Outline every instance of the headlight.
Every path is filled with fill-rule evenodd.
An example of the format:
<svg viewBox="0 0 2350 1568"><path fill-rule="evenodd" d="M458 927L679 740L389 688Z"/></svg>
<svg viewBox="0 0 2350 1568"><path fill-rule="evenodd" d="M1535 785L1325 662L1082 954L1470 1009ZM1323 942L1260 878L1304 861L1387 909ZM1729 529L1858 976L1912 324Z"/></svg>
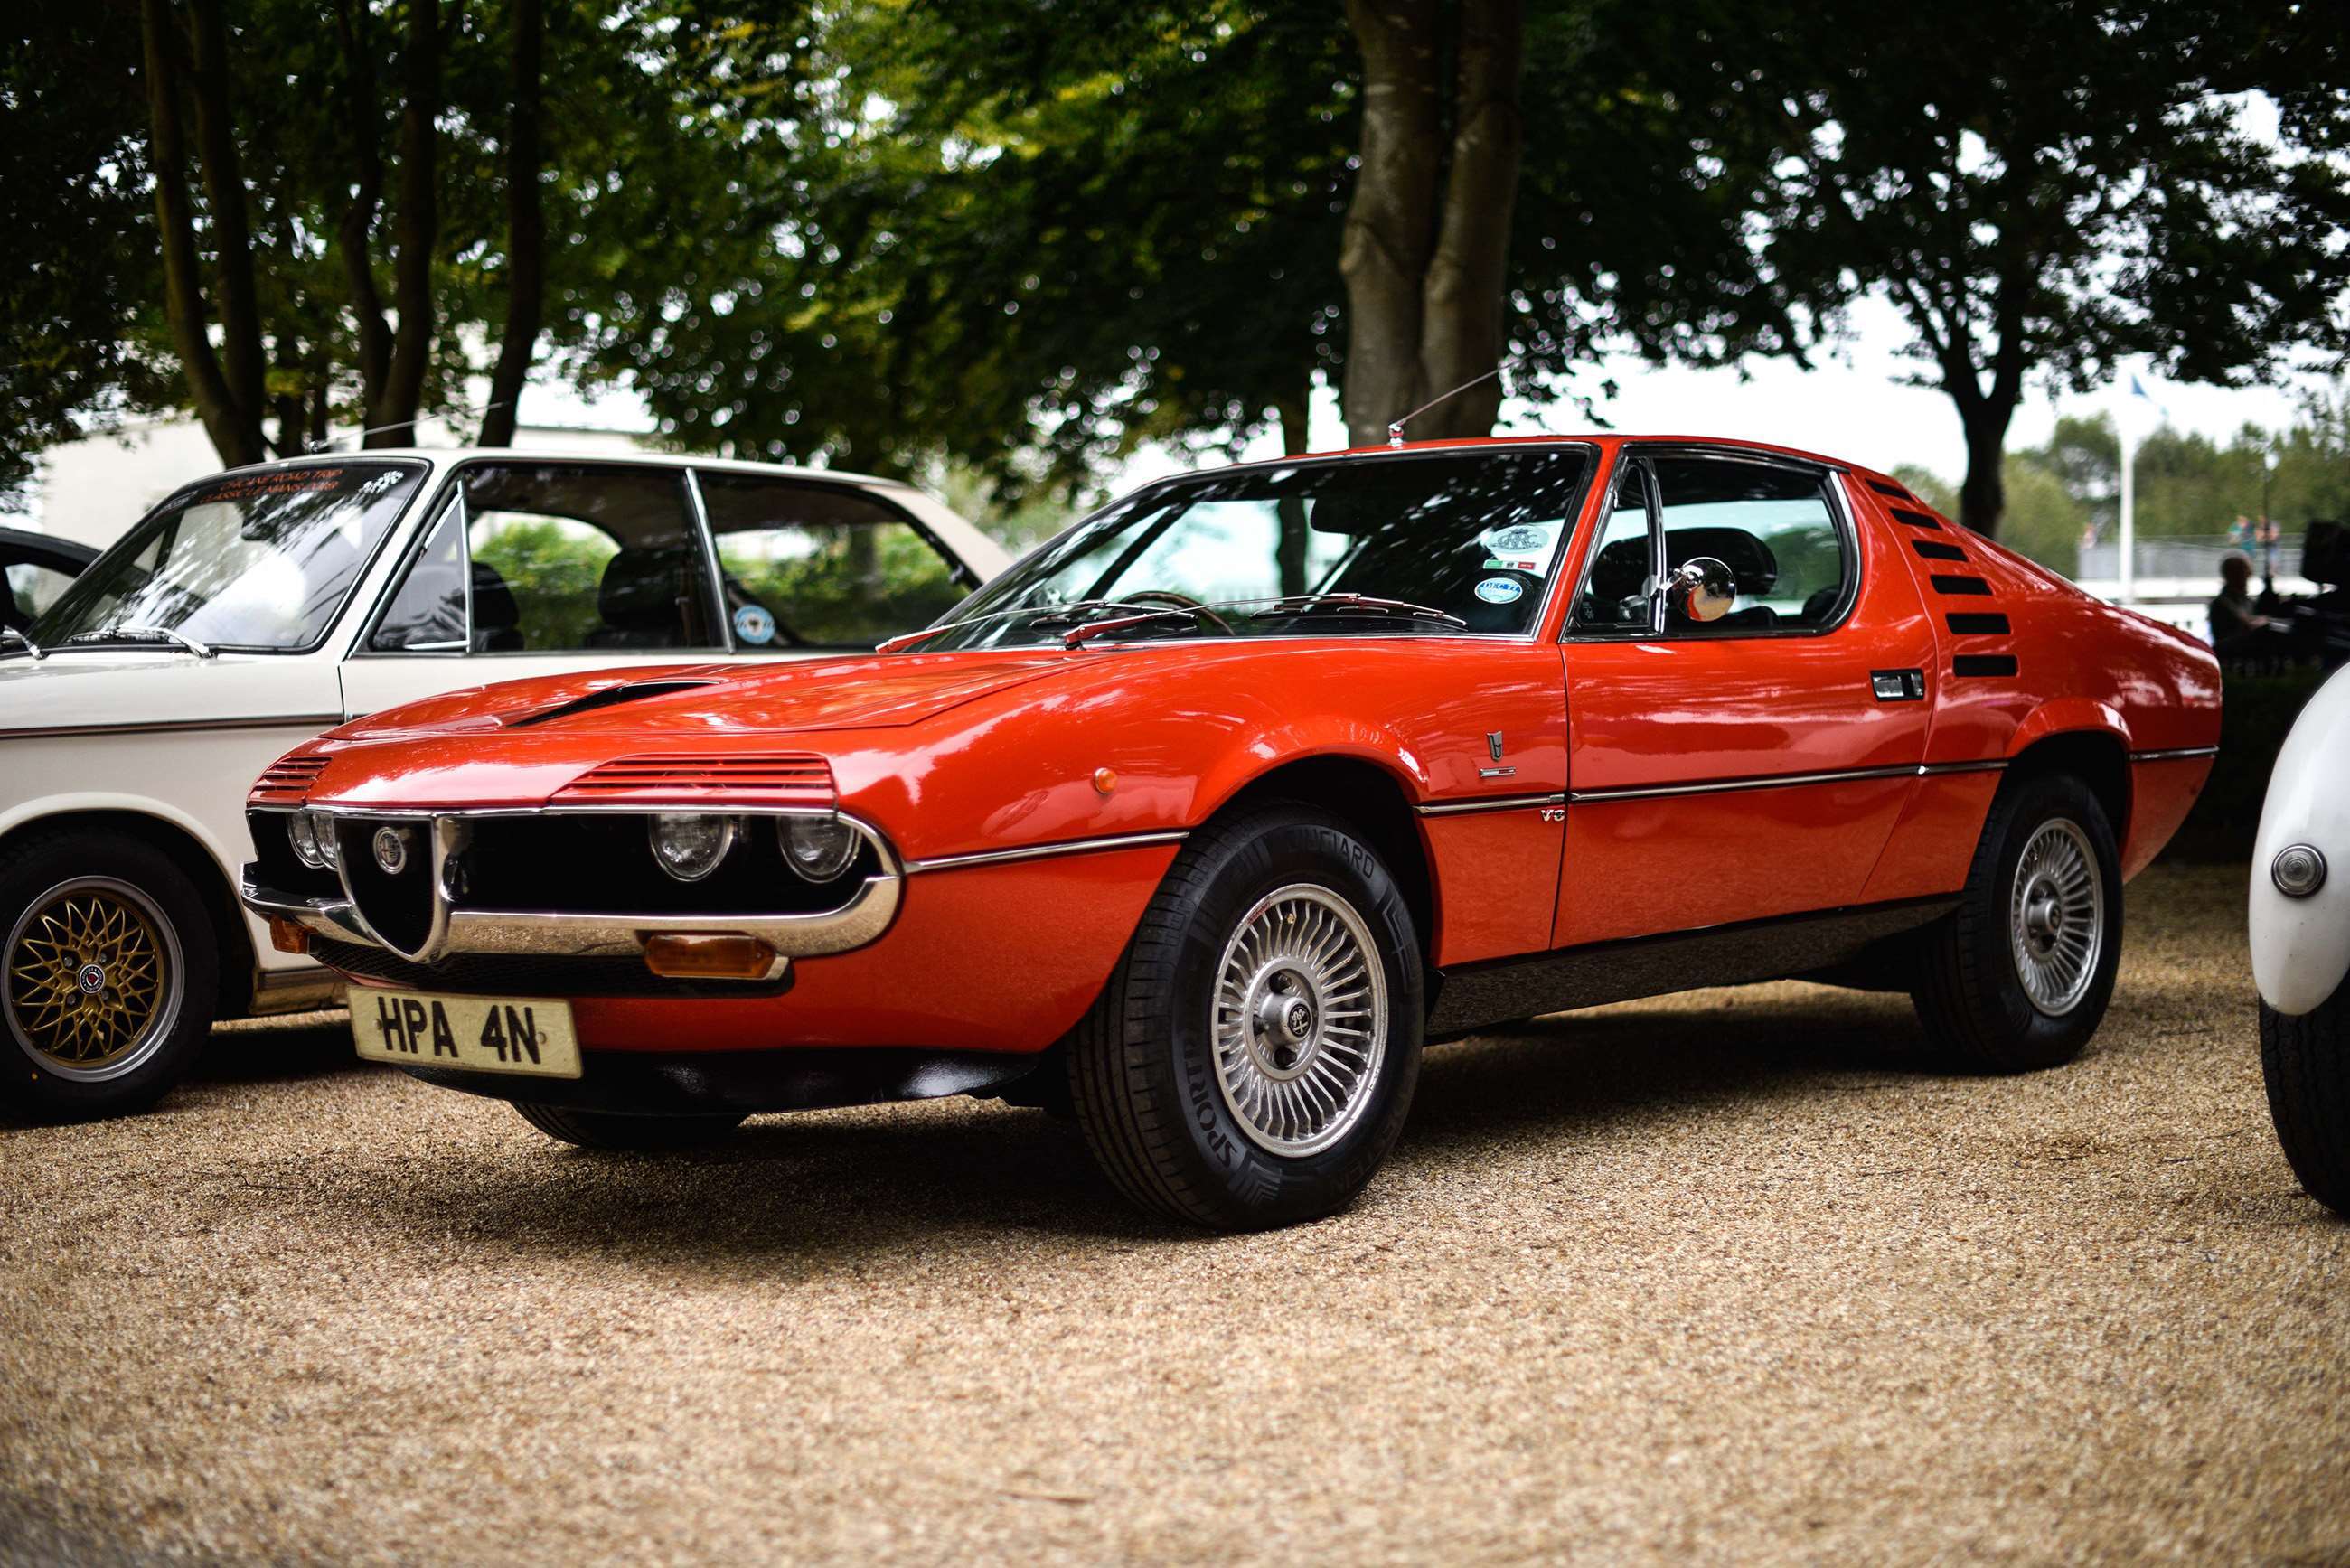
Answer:
<svg viewBox="0 0 2350 1568"><path fill-rule="evenodd" d="M696 882L710 875L724 858L737 836L734 818L723 815L663 815L653 816L649 825L649 839L653 857L663 871L679 881Z"/></svg>
<svg viewBox="0 0 2350 1568"><path fill-rule="evenodd" d="M302 864L316 868L323 868L328 864L321 851L316 822L308 812L296 810L287 816L286 825L290 845L296 857Z"/></svg>
<svg viewBox="0 0 2350 1568"><path fill-rule="evenodd" d="M778 820L778 837L786 862L795 872L813 884L831 881L846 871L855 857L859 845L858 833L835 817L790 816Z"/></svg>
<svg viewBox="0 0 2350 1568"><path fill-rule="evenodd" d="M312 824L317 852L326 868L339 870L339 851L338 837L333 818L324 814L306 813Z"/></svg>

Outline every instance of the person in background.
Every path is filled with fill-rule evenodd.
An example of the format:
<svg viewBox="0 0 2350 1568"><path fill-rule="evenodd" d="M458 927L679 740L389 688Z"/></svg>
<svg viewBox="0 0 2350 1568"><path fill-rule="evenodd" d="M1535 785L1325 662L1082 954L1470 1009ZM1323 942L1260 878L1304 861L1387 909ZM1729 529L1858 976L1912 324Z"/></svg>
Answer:
<svg viewBox="0 0 2350 1568"><path fill-rule="evenodd" d="M2289 629L2255 610L2249 590L2254 566L2249 556L2239 550L2226 555L2220 562L2221 591L2208 603L2210 640L2215 652L2223 659L2284 658L2293 652Z"/></svg>
<svg viewBox="0 0 2350 1568"><path fill-rule="evenodd" d="M2252 524L2248 515L2239 513L2227 530L2227 544L2230 549L2246 549L2252 542Z"/></svg>

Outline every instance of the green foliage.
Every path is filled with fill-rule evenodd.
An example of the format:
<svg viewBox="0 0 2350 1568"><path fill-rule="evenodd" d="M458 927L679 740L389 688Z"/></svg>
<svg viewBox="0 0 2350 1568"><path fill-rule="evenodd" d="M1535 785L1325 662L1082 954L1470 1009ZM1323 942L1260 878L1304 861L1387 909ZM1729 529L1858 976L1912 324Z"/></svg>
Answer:
<svg viewBox="0 0 2350 1568"><path fill-rule="evenodd" d="M523 648L530 652L588 648L588 635L603 625L598 596L604 569L619 549L609 536L587 525L553 520L515 521L484 532L473 549L473 561L493 567L503 577L516 601Z"/></svg>
<svg viewBox="0 0 2350 1568"><path fill-rule="evenodd" d="M777 647L796 640L819 647L868 648L887 636L931 622L966 596L935 550L910 528L878 524L795 531L792 541L808 546L804 554L766 557L747 554L733 540L720 539L720 558L728 576L775 615L778 623Z"/></svg>

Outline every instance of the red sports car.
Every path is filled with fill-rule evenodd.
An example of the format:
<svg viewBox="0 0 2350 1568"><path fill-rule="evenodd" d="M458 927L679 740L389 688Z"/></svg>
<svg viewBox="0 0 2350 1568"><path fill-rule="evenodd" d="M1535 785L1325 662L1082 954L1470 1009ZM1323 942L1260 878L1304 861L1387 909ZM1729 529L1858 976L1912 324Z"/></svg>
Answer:
<svg viewBox="0 0 2350 1568"><path fill-rule="evenodd" d="M1109 1178L1147 1206L1210 1227L1279 1224L1334 1210L1368 1181L1404 1126L1424 1044L1531 1015L1700 986L1799 977L1911 992L1928 1039L1948 1061L1992 1072L2053 1065L2077 1054L2106 1008L2119 956L2124 883L2162 847L2205 780L2219 732L2220 679L2209 651L1953 525L1890 478L1814 455L1737 442L1608 437L1419 444L1237 466L1157 482L1075 524L931 627L860 656L763 670L691 665L499 685L380 712L303 745L270 769L250 795L257 852L243 893L276 935L348 976L359 1049L435 1084L506 1098L546 1133L591 1147L669 1146L723 1135L753 1113L966 1092L1072 1110Z"/></svg>

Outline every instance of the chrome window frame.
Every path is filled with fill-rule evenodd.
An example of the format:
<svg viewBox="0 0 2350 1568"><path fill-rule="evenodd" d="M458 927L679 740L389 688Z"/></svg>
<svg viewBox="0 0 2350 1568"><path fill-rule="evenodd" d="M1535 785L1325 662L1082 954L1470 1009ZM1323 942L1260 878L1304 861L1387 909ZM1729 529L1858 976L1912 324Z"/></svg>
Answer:
<svg viewBox="0 0 2350 1568"><path fill-rule="evenodd" d="M1858 522L1846 486L1851 472L1845 465L1813 458L1703 442L1628 441L1619 447L1611 488L1623 472L1654 456L1739 462L1816 476L1847 563L1841 597L1822 626L1710 633L1678 632L1659 624L1661 603L1652 589L1650 628L1645 631L1617 628L1575 628L1572 624L1573 607L1581 597L1596 557L1596 521L1564 619L1559 642L1734 642L1825 637L1842 629L1856 610L1864 583L1865 567ZM1662 580L1664 554L1661 493L1651 474L1648 491L1651 581Z"/></svg>

